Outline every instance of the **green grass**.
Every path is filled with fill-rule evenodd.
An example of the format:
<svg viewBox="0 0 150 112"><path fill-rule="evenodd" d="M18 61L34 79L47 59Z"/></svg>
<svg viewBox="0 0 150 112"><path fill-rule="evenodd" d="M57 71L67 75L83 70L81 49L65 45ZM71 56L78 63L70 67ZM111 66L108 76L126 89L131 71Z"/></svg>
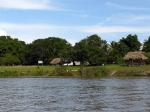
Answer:
<svg viewBox="0 0 150 112"><path fill-rule="evenodd" d="M108 65L103 67L107 68L105 69L112 70L126 70L124 69L131 70L138 70L136 69L141 70L147 70L145 71L150 70L150 65L138 66L129 67L127 66L113 65Z"/></svg>
<svg viewBox="0 0 150 112"><path fill-rule="evenodd" d="M37 76L42 77L43 77L47 75L48 75L53 71L54 67L42 66L38 68L37 66L0 66L0 77L31 77L29 76L34 77L39 77Z"/></svg>
<svg viewBox="0 0 150 112"><path fill-rule="evenodd" d="M150 65L140 66L131 67L116 65L108 65L104 66L94 66L82 67L78 66L72 67L72 66L67 67L51 66L39 66L41 67L35 66L0 66L0 77L2 78L13 77L14 78L19 77L77 77L94 78L109 77L126 76L150 76Z"/></svg>
<svg viewBox="0 0 150 112"><path fill-rule="evenodd" d="M150 76L150 65L138 66L129 67L127 66L113 65L109 65L104 67L109 73L114 72L116 72L112 75L115 76Z"/></svg>

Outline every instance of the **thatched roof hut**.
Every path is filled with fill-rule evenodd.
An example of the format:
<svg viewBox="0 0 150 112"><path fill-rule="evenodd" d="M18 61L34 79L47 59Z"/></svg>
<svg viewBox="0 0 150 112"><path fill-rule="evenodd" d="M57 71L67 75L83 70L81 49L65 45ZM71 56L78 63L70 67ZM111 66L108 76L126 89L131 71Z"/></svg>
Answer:
<svg viewBox="0 0 150 112"><path fill-rule="evenodd" d="M146 60L149 59L144 55L145 53L141 51L137 51L135 52L129 52L125 55L123 59L124 59L127 65L144 65Z"/></svg>
<svg viewBox="0 0 150 112"><path fill-rule="evenodd" d="M129 59L137 60L138 59L147 60L148 58L144 55L145 53L141 51L138 51L134 52L129 52L125 55L123 59L126 60L131 60Z"/></svg>
<svg viewBox="0 0 150 112"><path fill-rule="evenodd" d="M60 65L62 62L61 58L54 58L50 63L50 64L55 65Z"/></svg>

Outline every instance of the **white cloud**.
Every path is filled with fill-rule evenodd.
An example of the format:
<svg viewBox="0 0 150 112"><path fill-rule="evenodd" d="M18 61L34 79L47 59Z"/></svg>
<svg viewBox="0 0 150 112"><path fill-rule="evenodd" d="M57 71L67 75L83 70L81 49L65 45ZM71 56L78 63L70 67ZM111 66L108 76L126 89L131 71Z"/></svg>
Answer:
<svg viewBox="0 0 150 112"><path fill-rule="evenodd" d="M150 15L135 15L131 16L131 19L134 20L150 20ZM129 19L130 19L130 18L129 17Z"/></svg>
<svg viewBox="0 0 150 112"><path fill-rule="evenodd" d="M40 29L38 30L42 29L40 30L44 29L42 30L46 29L50 29L51 27L49 25L43 24L21 24L7 23L0 23L0 27L1 29L12 30L24 30L22 29L27 30Z"/></svg>
<svg viewBox="0 0 150 112"><path fill-rule="evenodd" d="M7 34L13 37L18 38L21 40L25 41L25 42L29 43L38 38L45 38L50 36L63 37L73 44L75 43L75 39L77 41L91 34L101 34L105 35L110 34L114 34L123 33L121 34L128 33L138 33L136 34L142 33L146 34L150 32L150 27L142 27L124 26L106 26L102 25L88 26L63 26L47 24L22 24L4 23L0 23L0 29L3 29L1 30L0 31L0 35L6 35L6 32L4 31L7 31ZM108 38L111 38L113 36L109 35ZM109 40L111 39L107 39Z"/></svg>
<svg viewBox="0 0 150 112"><path fill-rule="evenodd" d="M123 26L92 26L90 27L85 29L84 32L91 33L119 33L126 32L131 33L129 32L138 33L143 33L150 32L150 27L137 27Z"/></svg>
<svg viewBox="0 0 150 112"><path fill-rule="evenodd" d="M125 14L123 14L117 13L119 14L115 14L107 17L98 23L97 25L102 26L109 26L107 25L112 26L150 26L149 22L150 18L150 15L146 15L142 14L143 15L129 13ZM148 24L145 24L146 23Z"/></svg>
<svg viewBox="0 0 150 112"><path fill-rule="evenodd" d="M40 24L22 24L8 23L0 23L0 29L3 29L7 31L8 30L24 31L50 31L52 32L59 31L63 32L62 31L66 32L65 31L79 30L84 27L86 26L68 26L70 25L66 26L68 25L65 26L61 25L63 26L59 25L47 24L38 23Z"/></svg>
<svg viewBox="0 0 150 112"><path fill-rule="evenodd" d="M138 7L133 6L129 6L123 5L117 3L111 2L106 2L106 5L116 8L117 8L125 10L136 10L134 11L139 10L149 10L150 8L146 7L140 7L136 6Z"/></svg>
<svg viewBox="0 0 150 112"><path fill-rule="evenodd" d="M54 4L51 0L0 0L0 8L9 9L17 9L28 10L26 9L35 10L61 10L61 9L58 5Z"/></svg>
<svg viewBox="0 0 150 112"><path fill-rule="evenodd" d="M6 31L2 30L0 30L0 36L6 36L7 35Z"/></svg>
<svg viewBox="0 0 150 112"><path fill-rule="evenodd" d="M0 29L3 29L1 30L0 31L4 33L2 34L7 34L3 31L14 31L31 32L41 32L45 31L54 32L65 32L74 31L79 32L96 33L113 33L128 32L141 33L150 32L150 26L122 26L124 25L120 26L111 26L101 25L85 26L63 26L48 24L21 24L5 23L0 23Z"/></svg>
<svg viewBox="0 0 150 112"><path fill-rule="evenodd" d="M7 31L7 35L9 35L13 37L18 38L21 40L25 41L25 42L29 43L38 38L45 38L50 36L61 37L61 38L65 37L65 39L69 40L69 43L70 41L73 45L75 42L76 39L77 41L78 36L76 36L77 34L80 35L86 34L84 33L81 34L81 28L82 30L84 26L63 26L47 24L22 24L6 23L0 23L0 29L4 30L2 31Z"/></svg>

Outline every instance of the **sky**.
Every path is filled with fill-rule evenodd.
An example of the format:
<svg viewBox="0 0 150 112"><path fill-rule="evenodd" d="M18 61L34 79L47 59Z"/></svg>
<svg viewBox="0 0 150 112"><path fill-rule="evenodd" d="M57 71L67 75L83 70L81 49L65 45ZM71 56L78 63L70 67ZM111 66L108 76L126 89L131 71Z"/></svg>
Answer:
<svg viewBox="0 0 150 112"><path fill-rule="evenodd" d="M98 34L101 38L106 40L109 42L113 41L117 41L121 38L126 36L129 34L137 34L141 42L148 38L150 35L150 0L0 0L0 35L9 35L15 38L25 41L26 43L30 43L36 39L42 38L53 37L58 37L63 38L67 40L73 44L79 41L84 38L93 34Z"/></svg>

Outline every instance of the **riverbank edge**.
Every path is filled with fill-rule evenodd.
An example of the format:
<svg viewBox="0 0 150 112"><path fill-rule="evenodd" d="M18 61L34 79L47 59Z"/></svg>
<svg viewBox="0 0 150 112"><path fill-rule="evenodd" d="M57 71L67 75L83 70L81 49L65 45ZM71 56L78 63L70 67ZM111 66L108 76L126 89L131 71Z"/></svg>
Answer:
<svg viewBox="0 0 150 112"><path fill-rule="evenodd" d="M35 66L0 66L0 78L101 78L108 77L106 78L113 77L149 77L150 75L150 65L140 66L135 67L131 67L116 65L108 65L104 66L91 66L93 67L85 66L70 67L62 66L39 66L41 67Z"/></svg>

